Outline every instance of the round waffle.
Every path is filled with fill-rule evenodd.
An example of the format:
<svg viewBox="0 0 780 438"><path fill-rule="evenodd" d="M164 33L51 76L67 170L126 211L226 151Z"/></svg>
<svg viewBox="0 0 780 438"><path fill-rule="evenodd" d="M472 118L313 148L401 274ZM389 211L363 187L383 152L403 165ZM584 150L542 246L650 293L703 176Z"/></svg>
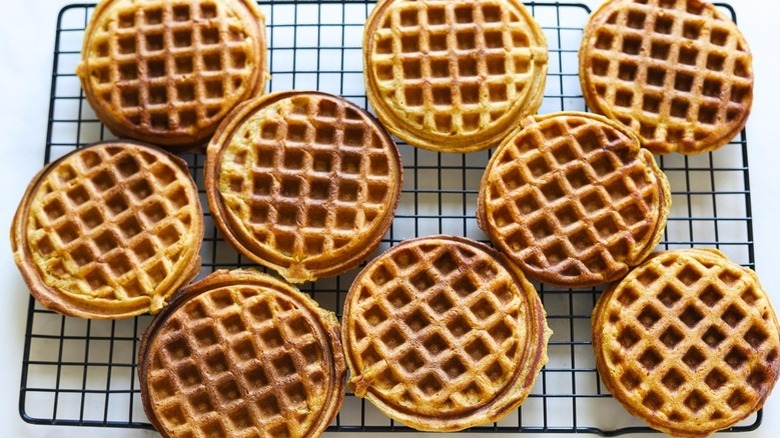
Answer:
<svg viewBox="0 0 780 438"><path fill-rule="evenodd" d="M541 302L534 288L515 267L498 253L483 244L459 237L435 236L402 242L369 263L359 274L352 285L345 300L342 335L347 364L351 375L347 385L357 396L366 398L388 416L419 430L434 431L453 431L497 421L519 406L529 394L540 370L547 360L547 341L550 335Z"/></svg>
<svg viewBox="0 0 780 438"><path fill-rule="evenodd" d="M659 242L663 233L671 202L670 188L665 176L657 166L650 152L641 148L635 135L621 125L600 116L585 113L566 112L525 119L519 130L507 137L491 158L482 179L478 198L477 221L496 246L533 279L561 287L588 287L618 279L643 260Z"/></svg>
<svg viewBox="0 0 780 438"><path fill-rule="evenodd" d="M144 336L139 350L138 373L144 410L152 425L165 437L201 437L315 437L320 435L335 417L343 401L346 372L341 346L338 322L334 314L319 308L316 302L293 287L267 275L252 270L218 271L180 291L165 311L155 318Z"/></svg>
<svg viewBox="0 0 780 438"><path fill-rule="evenodd" d="M717 250L690 250L662 252L652 257L603 293L593 314L593 343L598 371L606 387L630 413L642 419L652 427L675 436L686 437L704 437L735 424L760 408L776 382L780 366L780 337L776 315L755 273L731 262Z"/></svg>
<svg viewBox="0 0 780 438"><path fill-rule="evenodd" d="M580 80L588 107L635 130L645 147L656 153L677 152L691 154L712 150L726 144L744 127L752 106L753 84L752 57L746 42L734 23L710 3L698 0L612 0L606 2L592 14L586 26L580 52Z"/></svg>
<svg viewBox="0 0 780 438"><path fill-rule="evenodd" d="M288 281L296 283L339 274L357 265L376 249L391 223L400 194L402 173L399 151L388 134L369 114L344 99L318 92L284 92L269 95L246 103L232 112L218 130L208 148L206 168L206 188L211 211L224 236L235 248L254 261L277 271Z"/></svg>
<svg viewBox="0 0 780 438"><path fill-rule="evenodd" d="M436 151L453 152L470 152L494 146L524 116L535 113L541 103L546 80L548 52L546 40L539 25L518 0L426 0L420 1L398 0L383 0L378 3L367 20L363 39L366 95L380 120L393 134L415 146Z"/></svg>
<svg viewBox="0 0 780 438"><path fill-rule="evenodd" d="M172 293L195 276L201 267L199 253L204 231L203 216L196 187L183 160L158 149L144 144L117 141L100 143L74 151L46 166L31 182L18 208L12 224L11 235L14 258L33 296L45 306L62 314L81 317L110 319L128 317L148 312L156 313L164 306Z"/></svg>
<svg viewBox="0 0 780 438"><path fill-rule="evenodd" d="M86 29L82 50L82 59L77 70L86 98L102 122L116 135L144 141L167 147L185 147L204 144L223 118L235 105L248 98L262 94L267 76L264 17L253 0L152 0L143 2L131 0L102 0L97 6Z"/></svg>

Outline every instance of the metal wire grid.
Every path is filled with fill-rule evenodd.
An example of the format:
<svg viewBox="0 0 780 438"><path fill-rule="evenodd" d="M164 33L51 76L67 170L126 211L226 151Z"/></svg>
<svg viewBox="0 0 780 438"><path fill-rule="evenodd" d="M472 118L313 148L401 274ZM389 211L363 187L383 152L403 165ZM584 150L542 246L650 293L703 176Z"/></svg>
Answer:
<svg viewBox="0 0 780 438"><path fill-rule="evenodd" d="M22 418L30 423L141 428L151 429L142 409L136 371L136 355L139 339L152 318L147 315L121 321L93 321L60 316L44 308L31 298L28 312L19 407ZM554 334L549 345L549 360L524 406L500 422L470 430L484 432L587 432L607 436L651 430L625 412L609 395L598 378L590 342L590 313L602 289L575 291L538 286ZM361 59L363 23L374 1L260 1L267 18L271 72L270 91L293 89L315 89L341 95L365 107ZM745 131L732 144L715 152L691 157L672 155L658 158L672 185L673 205L662 248L717 247L738 263L753 268L754 258L746 140ZM478 182L491 153L439 154L416 149L400 143L405 173L402 196L394 222L379 251L412 237L443 233L487 241L474 220ZM80 56L81 41L94 5L82 4L64 7L57 23L45 163L81 146L111 137L86 102L74 72ZM577 51L589 9L583 4L554 3L526 3L543 28L550 46L550 67L541 113L565 110L586 110L577 76ZM384 416L370 404L348 393L342 410L328 431L410 431ZM203 265L201 276L216 270L254 265L225 244L206 211L206 234L202 251ZM340 315L344 297L357 270L338 277L320 280L303 288L324 306ZM207 207L203 185L203 154L184 155L201 191L201 202ZM744 431L756 429L762 420L760 411L731 430ZM734 17L734 11L727 5L719 6Z"/></svg>

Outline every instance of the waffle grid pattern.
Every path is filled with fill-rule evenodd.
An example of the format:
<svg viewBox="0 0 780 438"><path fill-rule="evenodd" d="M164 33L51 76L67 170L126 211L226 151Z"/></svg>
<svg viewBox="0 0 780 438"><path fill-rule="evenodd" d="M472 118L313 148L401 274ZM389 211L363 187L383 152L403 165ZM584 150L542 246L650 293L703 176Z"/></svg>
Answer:
<svg viewBox="0 0 780 438"><path fill-rule="evenodd" d="M375 122L349 105L327 97L294 96L275 103L252 116L233 134L219 164L220 192L232 216L241 223L247 240L256 240L272 254L281 254L285 264L322 264L327 259L336 259L342 254L337 251L353 242L371 238L381 226L396 193L395 169L398 165L393 152L394 146L373 127Z"/></svg>
<svg viewBox="0 0 780 438"><path fill-rule="evenodd" d="M298 436L312 426L326 399L327 380L334 377L323 367L324 353L329 347L318 339L313 325L318 322L310 320L294 301L278 292L260 295L250 287L246 292L236 288L221 288L202 295L184 305L157 335L151 348L159 352L148 365L150 394L163 427L172 434L200 433L206 436L226 436L231 433L237 436L263 431L271 437ZM291 417L300 423L301 430L290 430L288 425ZM197 419L194 425L187 418Z"/></svg>
<svg viewBox="0 0 780 438"><path fill-rule="evenodd" d="M186 275L185 269L189 261L182 257L193 246L198 245L197 222L201 213L195 202L194 188L186 182L187 175L166 157L139 149L127 151L111 146L99 146L73 155L57 166L40 184L37 196L30 205L30 218L26 232L34 263L57 277L42 276L44 283L51 286L54 281L63 282L63 287L79 295L123 302L146 296L152 297L154 309L159 310L168 291L158 289L161 283L171 285L171 275Z"/></svg>
<svg viewBox="0 0 780 438"><path fill-rule="evenodd" d="M151 429L141 407L134 355L138 339L151 319L146 315L124 321L79 320L54 314L30 300L19 405L25 421L38 424L59 424ZM572 291L539 286L553 334L549 348L550 361L538 378L537 385L519 410L497 424L471 429L480 432L594 433L610 435L650 430L639 421L630 417L608 394L596 375L590 342L589 316L600 290ZM363 88L361 46L363 23L374 1L315 2L291 0L259 3L268 20L269 42L270 91L316 89L344 96L365 108L366 100ZM746 137L735 138L730 147L696 157L666 156L659 159L676 192L662 247L718 246L734 260L748 267L754 266ZM475 221L476 190L489 155L486 151L464 155L438 154L401 145L404 165L404 188L393 225L382 241L380 251L411 237L443 233L459 235L486 242ZM45 161L52 160L73 149L111 136L90 111L73 73L80 58L81 40L92 6L74 5L63 9L57 26L50 116ZM527 7L544 29L551 50L547 86L541 112L585 109L577 74L577 52L589 11L580 4L527 3ZM371 404L348 393L340 414L328 430L347 432L390 432L408 430L375 410ZM202 276L216 270L252 266L251 262L234 251L215 230L207 210ZM323 307L339 312L353 276L349 274L305 285L303 290L312 295ZM205 199L203 188L203 155L184 155ZM762 422L760 413L735 427L737 431L752 430Z"/></svg>
<svg viewBox="0 0 780 438"><path fill-rule="evenodd" d="M380 100L388 99L386 112L393 113L390 117L410 120L416 130L444 135L453 133L464 135L492 126L513 107L524 106L523 102L531 98L528 89L535 89L534 78L546 56L544 48L537 46L524 18L505 1L455 2L434 0L425 2L399 1L389 7L382 22L376 23L377 27L369 66L376 76Z"/></svg>
<svg viewBox="0 0 780 438"><path fill-rule="evenodd" d="M446 244L424 244L410 245L387 256L360 277L357 298L351 302L354 325L354 346L345 345L348 354L353 354L354 365L370 383L374 394L394 410L417 413L424 417L467 415L471 409L484 404L503 391L513 373L517 371L523 348L517 341L532 336L517 320L530 309L524 308L513 280L509 273L488 256L460 243ZM464 270L460 266L468 266L474 269Z"/></svg>
<svg viewBox="0 0 780 438"><path fill-rule="evenodd" d="M704 258L688 255L677 257L662 255L657 260L644 264L631 275L632 281L622 283L609 303L599 314L604 316L605 356L607 367L623 369L619 382L612 383L637 410L649 413L663 409L672 421L693 421L703 430L716 429L730 418L742 416L751 411L777 373L772 369L780 351L777 331L768 325L767 302L764 293L756 290L755 280L734 266L722 266ZM691 387L702 381L707 385L699 390ZM748 351L756 354L756 360L748 358Z"/></svg>
<svg viewBox="0 0 780 438"><path fill-rule="evenodd" d="M572 278L600 282L625 272L653 241L664 202L658 175L651 172L647 154L640 153L637 142L613 127L586 118L562 116L531 123L509 143L497 150L485 187L487 226L497 245L530 274L538 278L548 271L560 273L562 282Z"/></svg>
<svg viewBox="0 0 780 438"><path fill-rule="evenodd" d="M725 143L739 129L750 110L753 84L750 54L741 36L716 8L703 6L700 2L660 0L625 2L625 6L611 13L595 32L595 44L586 46L584 56L589 58L590 68L586 71L588 87L593 94L593 107L614 115L617 120L636 131L651 150L658 152L680 151L691 153ZM686 146L683 141L696 142L696 146Z"/></svg>
<svg viewBox="0 0 780 438"><path fill-rule="evenodd" d="M189 134L208 126L213 126L255 85L250 82L257 73L253 73L256 51L247 35L247 24L239 15L223 6L223 2L211 0L184 1L176 0L155 0L144 2L141 6L129 4L111 9L111 15L104 17L104 25L96 30L88 59L88 71L84 73L89 79L102 110L110 114L118 113L121 125L149 132L167 132L172 135Z"/></svg>

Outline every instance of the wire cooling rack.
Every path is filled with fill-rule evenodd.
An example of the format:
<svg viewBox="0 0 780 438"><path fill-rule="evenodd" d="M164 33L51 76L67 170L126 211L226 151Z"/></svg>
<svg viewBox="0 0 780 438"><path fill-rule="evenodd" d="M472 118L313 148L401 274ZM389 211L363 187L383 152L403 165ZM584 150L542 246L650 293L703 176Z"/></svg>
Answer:
<svg viewBox="0 0 780 438"><path fill-rule="evenodd" d="M136 370L136 355L140 337L152 318L148 315L121 321L95 321L59 316L30 299L27 321L19 408L23 419L31 423L142 428L151 429L142 408ZM601 289L566 291L538 285L554 333L549 345L549 362L522 407L498 423L470 430L485 432L587 432L608 436L650 430L628 414L610 396L598 378L590 342L590 315ZM267 18L271 73L270 91L293 89L315 89L341 95L365 107L361 51L363 24L374 3L369 1L276 1L259 2ZM744 130L733 143L715 152L689 157L674 154L658 158L672 186L673 205L662 248L717 247L738 263L753 268L754 260L746 139ZM380 252L407 238L444 233L486 241L474 218L479 180L490 153L440 154L412 148L400 143L405 172L402 196L393 225L383 240ZM110 137L87 103L74 72L80 56L81 41L94 5L80 4L65 7L60 13L57 25L45 161L53 160L71 150ZM549 73L541 113L565 110L586 110L577 76L577 51L589 10L586 5L563 3L526 3L543 28L550 46ZM399 431L410 430L379 413L372 405L348 393L341 412L328 431ZM200 277L217 269L254 266L225 243L206 211L206 235L202 251L203 265ZM324 306L340 315L343 300L357 269L338 278L320 280L303 288ZM202 205L207 207L203 185L203 154L184 155L200 188ZM761 422L760 411L731 430L744 431L755 429ZM718 6L734 18L734 12L727 4Z"/></svg>

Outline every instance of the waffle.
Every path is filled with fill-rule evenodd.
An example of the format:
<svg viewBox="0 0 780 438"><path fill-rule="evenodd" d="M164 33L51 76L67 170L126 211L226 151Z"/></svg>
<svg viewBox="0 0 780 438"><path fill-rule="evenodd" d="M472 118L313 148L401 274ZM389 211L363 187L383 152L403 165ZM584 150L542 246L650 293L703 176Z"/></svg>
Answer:
<svg viewBox="0 0 780 438"><path fill-rule="evenodd" d="M144 410L152 425L165 437L315 437L320 435L335 417L343 401L346 372L340 340L338 321L334 314L319 308L316 302L289 285L259 272L248 270L224 271L218 271L180 291L165 311L155 318L143 338L139 352L138 373Z"/></svg>
<svg viewBox="0 0 780 438"><path fill-rule="evenodd" d="M477 221L494 244L522 269L529 278L557 286L583 288L615 280L625 275L630 267L639 264L661 240L670 207L671 197L668 182L648 151L641 149L635 135L622 126L603 117L584 113L564 112L523 120L519 130L505 139L490 160L482 178L478 199Z"/></svg>
<svg viewBox="0 0 780 438"><path fill-rule="evenodd" d="M247 257L280 273L288 281L296 283L337 275L357 265L376 249L391 223L400 195L402 172L399 150L388 134L370 115L353 104L336 96L315 92L282 92L248 102L229 115L208 147L206 170L206 188L211 211L226 240Z"/></svg>
<svg viewBox="0 0 780 438"><path fill-rule="evenodd" d="M51 163L35 176L22 199L12 223L11 238L14 258L33 296L49 309L71 316L100 319L124 318L148 312L157 313L176 289L193 278L201 268L199 252L204 232L203 216L196 186L189 174L186 163L174 156L148 145L118 141L100 143L74 151Z"/></svg>
<svg viewBox="0 0 780 438"><path fill-rule="evenodd" d="M593 314L593 342L598 370L605 386L630 413L642 419L652 427L674 436L687 437L704 437L735 424L761 407L777 380L780 367L778 321L767 296L754 272L733 263L717 250L691 250L659 252L603 293Z"/></svg>
<svg viewBox="0 0 780 438"><path fill-rule="evenodd" d="M612 0L605 3L591 16L584 30L584 36L580 50L580 80L588 107L633 129L639 134L643 146L657 153L677 152L691 154L713 150L727 143L744 127L752 106L753 86L752 57L746 42L734 23L711 4L698 0Z"/></svg>
<svg viewBox="0 0 780 438"><path fill-rule="evenodd" d="M539 26L518 0L383 0L378 3L366 22L363 44L366 96L379 118L392 133L414 146L436 151L453 152L470 152L494 146L524 116L535 113L541 103L546 80L548 56L546 39Z"/></svg>
<svg viewBox="0 0 780 438"><path fill-rule="evenodd" d="M369 263L359 274L352 285L345 300L342 337L350 376L348 387L359 397L365 397L386 415L418 430L433 431L453 431L497 421L519 406L529 394L542 367L547 362L547 342L551 333L547 326L541 302L534 288L516 268L497 252L480 243L459 237L435 236L402 242Z"/></svg>
<svg viewBox="0 0 780 438"><path fill-rule="evenodd" d="M161 146L180 149L205 143L228 112L241 101L262 94L267 76L264 18L254 0L102 0L97 6L86 29L82 50L82 58L77 70L86 98L100 120L116 135L149 142Z"/></svg>

